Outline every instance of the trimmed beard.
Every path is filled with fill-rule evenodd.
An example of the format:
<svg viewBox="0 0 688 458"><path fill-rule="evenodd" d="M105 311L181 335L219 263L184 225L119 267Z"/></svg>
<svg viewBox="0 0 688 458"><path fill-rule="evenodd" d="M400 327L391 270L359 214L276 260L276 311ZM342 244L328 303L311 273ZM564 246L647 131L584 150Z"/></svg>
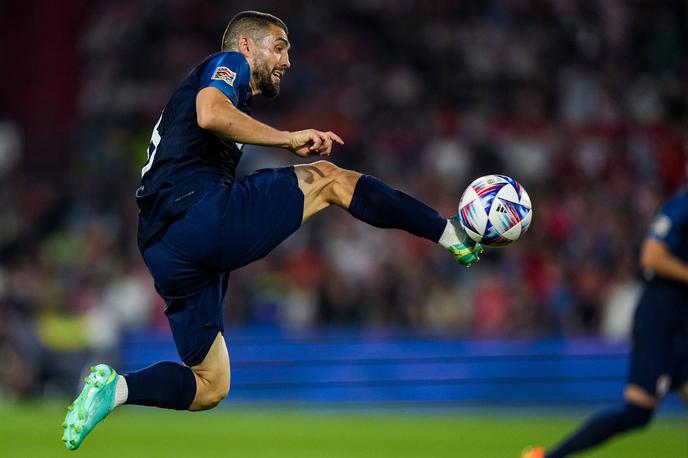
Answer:
<svg viewBox="0 0 688 458"><path fill-rule="evenodd" d="M263 64L260 68L256 68L252 73L252 75L257 84L257 89L260 90L262 96L269 98L274 98L279 94L280 88L279 83L275 84L272 80L272 70L268 69L266 64Z"/></svg>

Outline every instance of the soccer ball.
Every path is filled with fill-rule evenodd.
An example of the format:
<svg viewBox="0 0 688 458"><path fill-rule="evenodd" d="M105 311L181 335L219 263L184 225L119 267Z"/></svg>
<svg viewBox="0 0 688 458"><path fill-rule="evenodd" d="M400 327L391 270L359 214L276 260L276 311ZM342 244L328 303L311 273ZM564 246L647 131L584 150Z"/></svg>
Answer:
<svg viewBox="0 0 688 458"><path fill-rule="evenodd" d="M517 240L527 231L532 219L532 211L530 198L524 188L516 181L509 177L502 175L487 175L474 180L464 192L461 198L458 211L459 220L464 230L471 239L477 242L490 247L499 247L507 245Z"/></svg>

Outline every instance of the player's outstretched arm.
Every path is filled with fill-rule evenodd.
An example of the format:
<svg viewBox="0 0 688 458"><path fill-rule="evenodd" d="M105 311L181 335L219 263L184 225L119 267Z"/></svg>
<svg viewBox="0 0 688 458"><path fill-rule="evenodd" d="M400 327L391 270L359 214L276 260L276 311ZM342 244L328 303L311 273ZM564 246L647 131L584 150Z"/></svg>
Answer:
<svg viewBox="0 0 688 458"><path fill-rule="evenodd" d="M251 117L237 109L227 97L219 90L213 87L207 87L198 92L196 99L197 122L200 127L211 132L224 139L239 143L278 147L288 149L298 156L305 157L315 155L326 156L330 155L333 143L343 144L342 139L332 132L323 132L313 129L291 132L278 130Z"/></svg>
<svg viewBox="0 0 688 458"><path fill-rule="evenodd" d="M657 275L688 283L688 265L672 254L665 243L649 236L645 241L642 248L640 261L641 267L645 270L651 270Z"/></svg>

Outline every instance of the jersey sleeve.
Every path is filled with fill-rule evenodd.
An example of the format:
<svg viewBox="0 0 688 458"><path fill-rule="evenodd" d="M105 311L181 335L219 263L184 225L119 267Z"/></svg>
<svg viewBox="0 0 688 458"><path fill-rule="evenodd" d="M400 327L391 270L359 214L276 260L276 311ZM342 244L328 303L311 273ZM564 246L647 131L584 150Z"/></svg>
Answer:
<svg viewBox="0 0 688 458"><path fill-rule="evenodd" d="M662 242L666 244L670 251L674 251L679 248L685 235L685 227L688 222L688 213L682 204L683 202L678 202L674 200L666 204L655 218L650 227L649 237Z"/></svg>
<svg viewBox="0 0 688 458"><path fill-rule="evenodd" d="M199 90L210 86L215 87L224 93L232 102L235 106L238 106L241 95L245 93L248 87L250 78L250 68L244 56L236 52L222 53L215 58L209 61L201 76L201 84Z"/></svg>

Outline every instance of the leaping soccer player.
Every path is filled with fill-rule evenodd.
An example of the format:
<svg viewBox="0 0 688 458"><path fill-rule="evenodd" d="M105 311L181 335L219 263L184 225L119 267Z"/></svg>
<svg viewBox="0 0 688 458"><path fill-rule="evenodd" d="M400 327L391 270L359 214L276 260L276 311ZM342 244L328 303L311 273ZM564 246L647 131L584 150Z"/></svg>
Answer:
<svg viewBox="0 0 688 458"><path fill-rule="evenodd" d="M292 132L278 130L248 116L252 96L276 97L282 80L290 67L287 25L274 15L247 10L232 17L223 35L221 51L206 58L187 75L170 99L154 129L136 198L139 208L138 246L165 304L164 308L182 364L165 361L121 376L105 363L93 368L80 395L68 408L62 438L69 450L77 449L92 429L118 405L132 404L193 411L215 408L227 395L230 387L230 364L223 333L223 305L229 272L264 257L309 218L332 204L344 208L353 216L376 227L401 229L432 241L449 250L459 263L467 267L478 261L483 248L467 237L454 218L446 219L425 204L371 176L343 169L327 161L259 171L238 180L234 174L245 144L285 148L300 157L329 156L335 143L344 144L336 133L309 129Z"/></svg>
<svg viewBox="0 0 688 458"><path fill-rule="evenodd" d="M654 221L643 244L640 263L645 272L646 282L634 315L632 337L632 350L628 380L624 392L624 402L621 406L600 412L587 421L581 428L548 452L543 447L528 448L522 454L522 458L562 458L590 449L618 435L644 427L650 422L661 399L671 389L680 390L684 399L688 404L688 190L684 190L666 203Z"/></svg>

